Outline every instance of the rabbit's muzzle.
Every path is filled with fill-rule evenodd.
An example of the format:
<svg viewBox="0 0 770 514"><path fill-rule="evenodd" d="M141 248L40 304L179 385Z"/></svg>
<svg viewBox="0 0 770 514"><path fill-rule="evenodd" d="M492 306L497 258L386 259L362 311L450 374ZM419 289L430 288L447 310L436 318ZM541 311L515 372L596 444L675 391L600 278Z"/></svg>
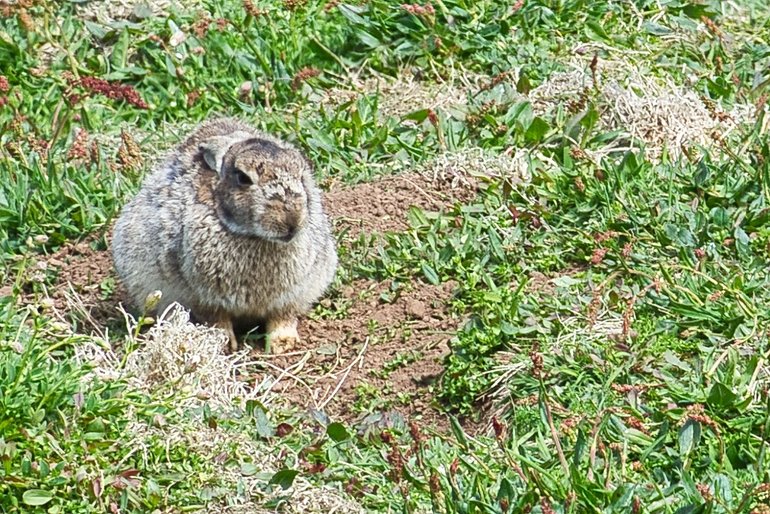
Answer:
<svg viewBox="0 0 770 514"><path fill-rule="evenodd" d="M300 227L303 220L300 214L301 213L291 212L287 213L283 224L285 228L285 235L279 239L284 242L290 242L296 235Z"/></svg>
<svg viewBox="0 0 770 514"><path fill-rule="evenodd" d="M276 240L286 243L291 242L303 227L305 223L307 216L306 210L300 206L288 204L270 209L265 213L261 224L271 232Z"/></svg>

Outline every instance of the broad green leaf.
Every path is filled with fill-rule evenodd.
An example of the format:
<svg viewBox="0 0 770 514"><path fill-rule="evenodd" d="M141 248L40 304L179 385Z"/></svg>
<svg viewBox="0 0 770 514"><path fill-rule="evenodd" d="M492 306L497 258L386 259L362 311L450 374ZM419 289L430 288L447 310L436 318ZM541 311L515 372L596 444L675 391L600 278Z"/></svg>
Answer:
<svg viewBox="0 0 770 514"><path fill-rule="evenodd" d="M684 457L690 454L697 445L700 438L701 428L700 423L691 419L688 419L679 431L679 450L680 456Z"/></svg>
<svg viewBox="0 0 770 514"><path fill-rule="evenodd" d="M450 416L450 420L451 428L455 437L464 449L468 449L468 440L466 435L463 429L458 420L455 416Z"/></svg>
<svg viewBox="0 0 770 514"><path fill-rule="evenodd" d="M682 11L685 15L696 20L700 20L704 17L712 18L717 12L706 2L702 4L698 2L687 2Z"/></svg>
<svg viewBox="0 0 770 514"><path fill-rule="evenodd" d="M422 263L422 272L425 277L431 284L436 285L440 284L440 279L436 271L427 263Z"/></svg>
<svg viewBox="0 0 770 514"><path fill-rule="evenodd" d="M594 40L605 41L608 39L608 35L600 24L595 21L591 20L586 22L585 27L585 32L588 38Z"/></svg>
<svg viewBox="0 0 770 514"><path fill-rule="evenodd" d="M532 86L528 77L525 73L522 72L516 85L516 90L520 93L526 95L532 90Z"/></svg>
<svg viewBox="0 0 770 514"><path fill-rule="evenodd" d="M367 25L367 20L360 15L365 12L366 8L348 4L339 4L338 7L339 10L344 17L354 24L363 25Z"/></svg>
<svg viewBox="0 0 770 514"><path fill-rule="evenodd" d="M240 465L241 474L245 476L252 476L259 472L259 468L255 464L246 462Z"/></svg>
<svg viewBox="0 0 770 514"><path fill-rule="evenodd" d="M712 408L723 410L734 408L738 397L730 388L719 382L716 382L711 388L708 395L707 402Z"/></svg>
<svg viewBox="0 0 770 514"><path fill-rule="evenodd" d="M505 261L506 257L505 251L502 246L502 242L500 238L495 230L490 230L488 234L489 234L489 240L492 251L494 255L498 261Z"/></svg>
<svg viewBox="0 0 770 514"><path fill-rule="evenodd" d="M666 362L684 371L691 371L692 367L688 364L680 359L677 355L670 350L666 350L664 353L663 358Z"/></svg>
<svg viewBox="0 0 770 514"><path fill-rule="evenodd" d="M424 121L428 116L431 110L429 109L421 109L419 110L410 112L403 117L403 120L412 120L418 122L418 123Z"/></svg>
<svg viewBox="0 0 770 514"><path fill-rule="evenodd" d="M497 496L498 503L502 499L510 501L515 498L515 494L514 489L511 483L507 478L503 478L501 481Z"/></svg>
<svg viewBox="0 0 770 514"><path fill-rule="evenodd" d="M126 62L129 44L129 33L127 29L123 29L120 34L118 40L114 46L110 58L110 63L113 70L116 69L125 68L127 63Z"/></svg>
<svg viewBox="0 0 770 514"><path fill-rule="evenodd" d="M736 249L739 256L743 257L747 257L750 252L750 241L749 237L743 229L740 226L735 228L734 234Z"/></svg>
<svg viewBox="0 0 770 514"><path fill-rule="evenodd" d="M716 475L715 475L712 481L714 492L717 498L721 499L725 504L730 505L733 500L732 490L730 477L721 473Z"/></svg>
<svg viewBox="0 0 770 514"><path fill-rule="evenodd" d="M524 136L526 141L532 143L538 143L542 141L550 129L550 125L546 121L539 117L535 117L526 131Z"/></svg>
<svg viewBox="0 0 770 514"><path fill-rule="evenodd" d="M177 75L176 70L176 66L173 61L172 57L168 54L165 55L165 60L166 70L170 77L176 77Z"/></svg>
<svg viewBox="0 0 770 514"><path fill-rule="evenodd" d="M295 478L299 472L296 470L286 468L281 470L274 474L272 478L270 479L269 484L274 485L278 485L285 490L291 487Z"/></svg>
<svg viewBox="0 0 770 514"><path fill-rule="evenodd" d="M24 492L22 496L22 500L24 504L31 506L39 506L44 505L53 499L54 495L50 492L46 490L40 489L31 489Z"/></svg>
<svg viewBox="0 0 770 514"><path fill-rule="evenodd" d="M708 165L701 161L698 165L698 170L695 174L693 179L695 186L700 188L707 183L711 175L711 171Z"/></svg>
<svg viewBox="0 0 770 514"><path fill-rule="evenodd" d="M255 420L255 425L257 432L261 437L266 438L271 438L274 434L274 429L267 416L265 411L260 407L254 408L253 416Z"/></svg>
<svg viewBox="0 0 770 514"><path fill-rule="evenodd" d="M730 220L728 212L724 208L720 207L714 207L710 212L711 219L714 224L720 227L725 227L730 224Z"/></svg>
<svg viewBox="0 0 770 514"><path fill-rule="evenodd" d="M669 28L662 25L650 22L644 22L643 27L647 33L653 35L658 36L662 36L672 34L673 30Z"/></svg>
<svg viewBox="0 0 770 514"><path fill-rule="evenodd" d="M583 281L572 277L568 275L562 275L564 276L556 277L549 281L558 287L563 287L567 288L577 284L581 284Z"/></svg>
<svg viewBox="0 0 770 514"><path fill-rule="evenodd" d="M357 30L356 33L363 44L369 48L374 49L378 47L382 44L378 39L367 32L361 30Z"/></svg>
<svg viewBox="0 0 770 514"><path fill-rule="evenodd" d="M85 21L84 23L86 28L95 38L99 40L103 40L111 30L103 26L90 21Z"/></svg>
<svg viewBox="0 0 770 514"><path fill-rule="evenodd" d="M327 434L332 440L336 442L340 442L346 440L350 437L348 432L344 425L338 422L334 422L327 426Z"/></svg>

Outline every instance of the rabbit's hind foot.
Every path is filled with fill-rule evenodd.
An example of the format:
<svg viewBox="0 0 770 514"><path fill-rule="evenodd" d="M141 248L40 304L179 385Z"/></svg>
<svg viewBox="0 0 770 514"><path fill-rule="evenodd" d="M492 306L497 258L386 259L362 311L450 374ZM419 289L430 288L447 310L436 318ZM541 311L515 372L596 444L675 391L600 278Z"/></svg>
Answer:
<svg viewBox="0 0 770 514"><path fill-rule="evenodd" d="M267 323L267 333L265 347L266 353L280 354L290 351L296 346L299 341L299 335L297 329L297 318L290 318L292 319L272 320Z"/></svg>

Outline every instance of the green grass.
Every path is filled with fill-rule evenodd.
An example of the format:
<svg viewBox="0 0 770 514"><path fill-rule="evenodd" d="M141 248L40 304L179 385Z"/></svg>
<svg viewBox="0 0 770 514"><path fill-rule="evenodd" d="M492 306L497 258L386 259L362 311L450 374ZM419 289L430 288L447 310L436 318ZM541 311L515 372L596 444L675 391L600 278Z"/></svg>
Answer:
<svg viewBox="0 0 770 514"><path fill-rule="evenodd" d="M386 0L332 4L310 0L291 10L280 0L261 2L255 17L235 0L208 0L198 9L105 24L79 19L75 2L31 1L32 28L21 11L0 18L0 103L0 271L6 296L0 298L0 512L107 512L192 511L245 496L245 480L258 480L255 502L274 507L294 477L347 492L371 512L501 513L506 512L762 513L770 508L767 461L770 274L770 151L764 105L770 82L770 12L761 2L742 2L740 16L728 4L680 0L661 2L443 0L418 15ZM472 437L455 424L449 435L377 413L384 404L373 386L360 383L355 410L370 416L355 426L251 403L223 411L202 400L196 409L176 409L177 395L156 397L135 389L127 379L84 379L91 371L76 360L76 350L95 338L54 322L45 306L23 306L20 296L52 285L50 276L34 277L36 259L68 241L105 230L152 162L193 124L215 113L238 114L299 144L316 164L320 180L350 184L426 163L443 151L481 148L493 154L519 149L528 151L530 182L490 179L475 200L437 216L411 211L409 232L387 235L382 246L362 239L344 250L337 286L363 278L459 284L451 311L470 320L457 333L435 394L441 406L460 419L492 424L494 431ZM627 146L627 135L607 128L606 103L595 88L541 113L526 94L580 58L589 74L593 54L622 80L621 59L647 78L669 82L726 107L751 103L747 123L708 148L668 149L656 160L648 149L616 150L595 161L589 156L612 145ZM350 89L352 77L374 72L396 77L408 72L427 85L470 74L483 76L482 87L468 89L466 105L396 116L382 110L386 92L366 90L339 104L319 101L333 88ZM186 434L213 429L227 441L209 452L192 451L184 438L168 441L168 426ZM414 358L407 348L380 370L384 377ZM265 463L249 456L238 438L245 437L265 455ZM319 308L318 316L344 316L345 306L332 299L334 310ZM73 151L80 128L90 135L84 152ZM107 80L108 95L98 93L85 77Z"/></svg>
<svg viewBox="0 0 770 514"><path fill-rule="evenodd" d="M2 324L0 352L0 407L3 413L0 422L0 448L3 482L0 487L1 509L6 512L92 512L105 509L112 503L125 510L142 512L171 502L179 507L202 502L200 489L216 482L205 461L187 453L184 445L153 437L144 440L145 452L138 452L130 443L133 437L128 427L130 420L149 425L160 417L171 423L184 423L173 411L172 401L165 399L150 399L130 390L121 381L83 380L90 370L73 359L71 350L85 338L54 327L45 317L27 312L15 313L11 302L3 301L1 308ZM192 465L198 470L194 475L187 472Z"/></svg>

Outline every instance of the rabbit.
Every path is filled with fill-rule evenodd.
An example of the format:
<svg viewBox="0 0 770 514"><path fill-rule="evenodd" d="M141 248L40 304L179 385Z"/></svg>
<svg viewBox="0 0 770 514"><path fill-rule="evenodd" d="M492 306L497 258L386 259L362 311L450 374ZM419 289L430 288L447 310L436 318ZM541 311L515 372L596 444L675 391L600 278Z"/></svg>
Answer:
<svg viewBox="0 0 770 514"><path fill-rule="evenodd" d="M235 118L219 118L205 122L196 129L145 179L139 192L123 209L115 224L112 243L113 259L117 273L133 301L140 309L151 293L160 289L161 297L153 312L161 312L174 301L188 308L195 319L225 329L229 338L229 351L239 349L233 325L239 320L262 321L266 329L266 350L281 353L292 349L299 340L297 322L325 292L332 281L338 264L335 240L321 202L321 194L313 178L311 162L292 145L255 129Z"/></svg>

